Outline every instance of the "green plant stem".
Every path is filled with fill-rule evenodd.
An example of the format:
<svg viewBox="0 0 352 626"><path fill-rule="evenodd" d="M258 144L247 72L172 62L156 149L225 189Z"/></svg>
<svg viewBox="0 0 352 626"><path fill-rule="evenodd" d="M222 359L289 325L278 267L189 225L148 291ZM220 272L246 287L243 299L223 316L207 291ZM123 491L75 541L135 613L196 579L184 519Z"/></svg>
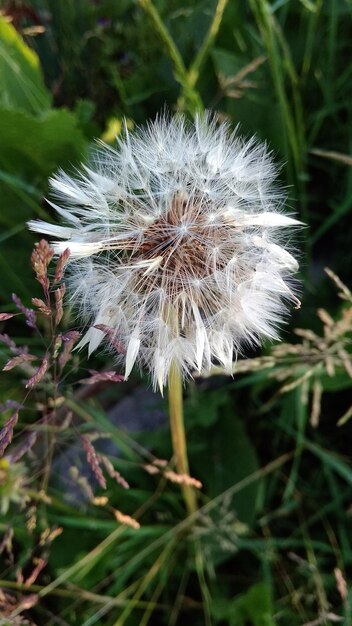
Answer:
<svg viewBox="0 0 352 626"><path fill-rule="evenodd" d="M146 12L149 16L153 24L155 30L164 44L170 58L174 66L175 72L182 85L186 79L186 69L181 56L172 38L162 20L157 10L151 1L152 0L139 0L139 4Z"/></svg>
<svg viewBox="0 0 352 626"><path fill-rule="evenodd" d="M219 30L228 0L218 0L211 24L202 44L189 69L187 69L180 53L174 41L152 1L153 0L138 0L140 7L147 13L150 18L154 28L164 45L168 55L173 65L174 75L175 78L181 86L182 90L178 102L178 109L182 111L186 110L193 116L198 112L204 109L202 100L198 92L195 87L198 81L200 72L208 55L212 45L215 40Z"/></svg>
<svg viewBox="0 0 352 626"><path fill-rule="evenodd" d="M200 97L189 81L188 74L181 55L175 43L168 30L163 22L161 17L151 0L138 0L140 6L149 15L155 31L159 36L165 47L168 55L173 65L174 75L175 79L181 86L185 104L185 107L193 116L197 110L203 110L203 105Z"/></svg>
<svg viewBox="0 0 352 626"><path fill-rule="evenodd" d="M144 548L129 561L130 566L137 560L140 562L160 545L172 540L175 535L185 532L190 528L192 523L196 520L199 514L206 515L215 507L221 505L226 499L231 497L240 492L248 486L268 475L276 471L289 461L294 457L294 451L290 451L282 455L273 461L239 481L227 489L204 505L191 516L186 517L178 524L170 528L162 535L152 542L148 542ZM126 530L124 527L118 527L98 544L80 559L76 561L37 593L41 598L53 593L61 584L65 584L71 577L79 575L82 577L82 570L85 570L84 575L87 575L91 568L98 563L101 558L106 554L106 551L112 547ZM305 445L316 455L324 460L329 459L326 455L322 456L320 448L309 444L305 441Z"/></svg>
<svg viewBox="0 0 352 626"><path fill-rule="evenodd" d="M195 86L198 80L200 71L217 36L228 0L218 0L218 1L210 27L195 58L194 59L188 72L188 81L191 87Z"/></svg>
<svg viewBox="0 0 352 626"><path fill-rule="evenodd" d="M177 471L182 475L189 475L189 466L187 452L187 448L184 424L183 407L183 395L182 376L179 368L174 362L170 368L168 391L171 436ZM189 485L183 484L182 489L187 511L189 515L195 513L197 509L196 495L193 487Z"/></svg>

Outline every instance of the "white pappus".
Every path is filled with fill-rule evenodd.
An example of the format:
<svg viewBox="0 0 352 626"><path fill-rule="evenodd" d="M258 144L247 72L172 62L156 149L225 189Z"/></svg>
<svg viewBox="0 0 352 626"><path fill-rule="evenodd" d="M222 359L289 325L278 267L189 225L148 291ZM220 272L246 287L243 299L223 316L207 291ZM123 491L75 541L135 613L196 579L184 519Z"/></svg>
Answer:
<svg viewBox="0 0 352 626"><path fill-rule="evenodd" d="M292 290L291 275L298 270L298 263L287 248L289 230L301 223L284 213L285 194L276 183L277 169L267 148L254 139L244 140L225 123L219 124L206 113L189 122L181 115L170 117L163 116L131 133L126 129L115 150L107 145L98 149L89 167L84 166L74 179L61 171L49 181L56 196L52 203L65 225L56 225L41 221L31 221L28 228L58 238L52 244L57 255L69 247L68 286L72 303L78 306L83 317L91 326L80 342L80 348L87 344L91 354L105 338L124 347L117 359L124 362L126 379L135 362L151 371L154 386L162 390L167 381L171 365L175 363L186 377L195 372L208 372L213 363L221 364L231 374L234 360L243 346L257 344L265 337L276 339L278 327L287 312L289 302L300 304ZM104 325L111 329L107 335L95 325Z"/></svg>

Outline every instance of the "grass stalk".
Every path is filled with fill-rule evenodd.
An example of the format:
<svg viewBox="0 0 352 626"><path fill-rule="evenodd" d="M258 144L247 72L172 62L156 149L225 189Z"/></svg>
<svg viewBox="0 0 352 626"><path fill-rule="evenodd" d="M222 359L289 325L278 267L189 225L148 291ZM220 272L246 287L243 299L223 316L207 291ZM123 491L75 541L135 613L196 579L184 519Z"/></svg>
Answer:
<svg viewBox="0 0 352 626"><path fill-rule="evenodd" d="M123 612L114 623L113 626L124 626L134 607L140 600L143 594L160 573L162 568L169 560L175 547L175 543L172 541L165 545L163 551L158 556L142 580L138 588ZM165 582L165 573L160 581L163 586ZM150 604L147 608L147 616L150 609ZM159 585L157 585L158 590Z"/></svg>
<svg viewBox="0 0 352 626"><path fill-rule="evenodd" d="M292 113L285 89L285 83L281 57L274 29L273 18L270 7L266 1L250 0L251 7L257 22L258 26L271 68L273 83L279 104L287 152L291 149L293 161L297 172L300 160L299 149L297 142L296 131Z"/></svg>
<svg viewBox="0 0 352 626"><path fill-rule="evenodd" d="M186 531L197 517L200 513L204 515L208 514L213 508L217 506L227 498L232 497L250 485L270 474L276 471L293 458L294 453L291 451L282 455L273 461L239 481L204 505L190 516L183 519L180 523L166 531L162 536L150 543L130 560L130 566L132 561L138 561L139 565L144 558L159 547L172 540L176 535ZM126 528L122 527L118 527L109 535L81 558L70 566L57 577L39 591L39 597L44 597L52 593L61 585L66 583L71 577L75 576L85 568L87 573L102 557L117 541ZM316 447L314 447L312 452L316 451Z"/></svg>
<svg viewBox="0 0 352 626"><path fill-rule="evenodd" d="M267 0L250 0L250 4L259 29L270 66L273 84L279 106L286 153L291 153L292 166L288 158L287 166L289 177L298 190L300 201L300 215L303 223L309 223L309 217L307 207L307 198L304 179L305 177L307 152L303 108L299 80L291 55L290 48ZM310 240L307 236L304 243L307 265L311 256ZM288 78L290 90L285 85Z"/></svg>
<svg viewBox="0 0 352 626"><path fill-rule="evenodd" d="M170 34L162 20L160 15L151 0L139 0L139 4L143 10L147 13L151 20L154 27L155 31L159 36L163 43L170 59L174 66L175 72L182 86L187 79L186 76L187 72L180 53Z"/></svg>
<svg viewBox="0 0 352 626"><path fill-rule="evenodd" d="M181 85L183 98L185 103L185 106L193 116L197 110L203 110L203 105L200 96L190 83L188 73L183 61L182 57L175 43L156 8L150 0L138 0L141 7L148 15L153 25L155 31L163 43L167 53L173 65L175 80Z"/></svg>
<svg viewBox="0 0 352 626"><path fill-rule="evenodd" d="M228 0L218 0L211 24L202 44L191 65L188 72L188 81L191 86L194 87L198 80L200 71L217 36L222 20L224 12L228 2Z"/></svg>

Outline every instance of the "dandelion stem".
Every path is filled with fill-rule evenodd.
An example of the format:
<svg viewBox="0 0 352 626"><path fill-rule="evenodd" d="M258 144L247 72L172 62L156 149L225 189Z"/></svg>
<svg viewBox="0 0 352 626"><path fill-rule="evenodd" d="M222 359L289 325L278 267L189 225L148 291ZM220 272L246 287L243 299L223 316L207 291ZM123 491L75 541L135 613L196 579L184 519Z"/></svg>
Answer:
<svg viewBox="0 0 352 626"><path fill-rule="evenodd" d="M169 376L168 393L169 402L170 424L172 438L172 442L176 465L177 470L180 474L189 475L189 467L184 423L183 406L183 397L182 376L179 368L174 362L171 367ZM196 497L194 488L189 485L184 484L182 487L184 500L187 508L188 514L192 514L196 512L197 508Z"/></svg>

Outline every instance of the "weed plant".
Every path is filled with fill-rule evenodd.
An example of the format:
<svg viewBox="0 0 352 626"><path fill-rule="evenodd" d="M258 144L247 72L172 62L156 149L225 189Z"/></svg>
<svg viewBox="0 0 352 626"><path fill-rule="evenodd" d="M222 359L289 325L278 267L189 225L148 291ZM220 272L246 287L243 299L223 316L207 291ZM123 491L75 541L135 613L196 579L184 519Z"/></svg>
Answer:
<svg viewBox="0 0 352 626"><path fill-rule="evenodd" d="M0 183L1 187L0 238L1 303L0 314L1 403L0 459L0 625L121 626L180 626L310 626L352 623L351 466L351 340L352 336L351 255L352 140L350 38L352 10L351 0L251 0L247 2L160 0L101 0L3 0L0 5ZM281 179L288 188L292 209L307 226L301 237L302 307L283 334L283 342L249 354L238 362L230 379L217 367L207 379L196 378L185 388L185 412L191 476L180 476L174 469L165 401L136 372L126 384L110 359L101 355L90 359L72 349L79 338L78 324L65 305L65 254L53 261L49 246L27 231L26 222L32 218L55 219L45 200L48 177L60 167L72 170L88 154L95 136L112 145L125 117L129 127L153 117L164 107L193 116L197 110L210 109L245 133L266 140L282 164ZM187 517L181 491L185 480L198 492L199 510Z"/></svg>

